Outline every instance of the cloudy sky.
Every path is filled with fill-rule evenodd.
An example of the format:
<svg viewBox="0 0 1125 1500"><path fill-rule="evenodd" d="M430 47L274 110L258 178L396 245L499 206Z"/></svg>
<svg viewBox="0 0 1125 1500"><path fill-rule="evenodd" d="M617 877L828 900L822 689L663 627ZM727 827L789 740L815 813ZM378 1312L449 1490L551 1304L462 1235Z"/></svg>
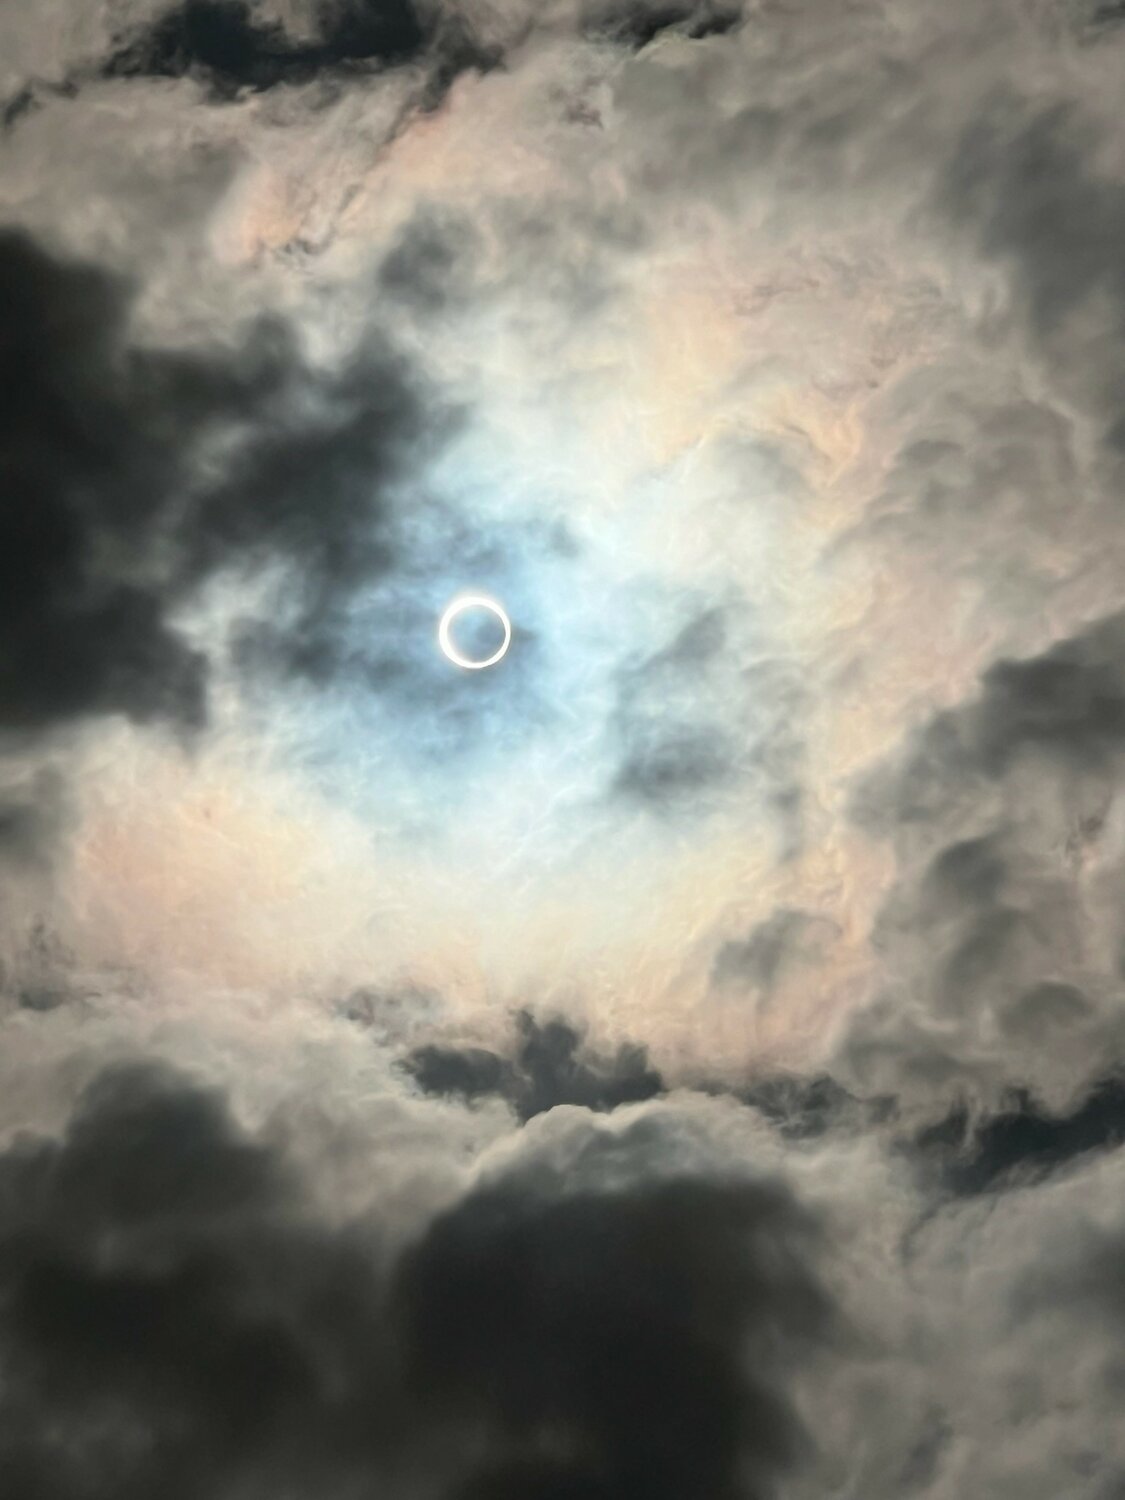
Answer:
<svg viewBox="0 0 1125 1500"><path fill-rule="evenodd" d="M3 0L0 37L0 1491L25 1500L1115 1500L1125 1482L1125 8L1077 0ZM465 591L503 601L513 639L496 667L462 671L438 650L441 612ZM489 651L488 619L464 616L461 647Z"/></svg>

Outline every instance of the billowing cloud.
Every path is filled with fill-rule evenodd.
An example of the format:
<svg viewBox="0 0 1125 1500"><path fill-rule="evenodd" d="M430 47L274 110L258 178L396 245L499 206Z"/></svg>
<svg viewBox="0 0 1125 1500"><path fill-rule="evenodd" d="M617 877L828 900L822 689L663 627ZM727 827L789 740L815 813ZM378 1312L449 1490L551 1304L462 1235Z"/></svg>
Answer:
<svg viewBox="0 0 1125 1500"><path fill-rule="evenodd" d="M880 917L879 932L899 984L909 985L913 1001L908 1009L897 1006L889 989L854 1026L848 1043L857 1070L897 1090L907 1074L940 1095L965 1091L991 1098L1014 1082L1051 1093L1058 1108L1120 1062L1119 989L1120 943L1110 910L1121 879L1115 795L1122 757L1119 667L1120 620L1115 614L1028 660L1002 660L986 671L974 700L940 714L918 732L899 762L873 774L856 795L855 816L893 838L901 874ZM900 1076L894 1084L879 1058Z"/></svg>
<svg viewBox="0 0 1125 1500"><path fill-rule="evenodd" d="M781 1337L815 1340L829 1313L811 1266L816 1231L778 1184L695 1180L598 1184L580 1169L569 1187L532 1188L517 1169L482 1184L414 1236L388 1264L386 1231L376 1222L334 1223L317 1210L278 1148L238 1127L221 1095L165 1068L134 1064L101 1074L78 1102L61 1141L23 1139L0 1160L4 1221L0 1339L10 1374L0 1406L0 1449L14 1494L142 1494L154 1484L186 1496L283 1482L344 1494L354 1483L406 1484L424 1494L572 1493L578 1485L615 1495L642 1486L674 1494L687 1479L703 1494L725 1495L743 1472L765 1480L795 1452L800 1425L779 1388L771 1344ZM760 1348L753 1375L743 1364L746 1336Z"/></svg>

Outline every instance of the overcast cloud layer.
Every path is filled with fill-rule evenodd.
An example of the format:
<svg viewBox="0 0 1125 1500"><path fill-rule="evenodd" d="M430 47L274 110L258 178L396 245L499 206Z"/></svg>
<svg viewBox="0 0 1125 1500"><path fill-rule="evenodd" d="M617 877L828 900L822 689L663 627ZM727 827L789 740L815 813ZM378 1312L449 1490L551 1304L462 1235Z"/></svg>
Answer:
<svg viewBox="0 0 1125 1500"><path fill-rule="evenodd" d="M1125 1492L1125 800L1125 12L1089 1L744 0L6 0L0 13L0 1494L18 1500L641 1500L1106 1500ZM504 601L513 643L495 669L460 672L437 649L441 610L466 589Z"/></svg>

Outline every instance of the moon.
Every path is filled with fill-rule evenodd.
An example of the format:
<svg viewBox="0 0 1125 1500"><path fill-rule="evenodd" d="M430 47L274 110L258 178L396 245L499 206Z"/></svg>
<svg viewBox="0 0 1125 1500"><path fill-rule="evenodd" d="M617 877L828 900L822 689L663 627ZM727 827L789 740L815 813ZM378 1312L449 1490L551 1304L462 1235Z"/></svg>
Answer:
<svg viewBox="0 0 1125 1500"><path fill-rule="evenodd" d="M512 632L509 618L500 604L490 598L479 595L466 595L454 599L447 607L439 623L438 639L442 651L451 662L464 669L477 670L492 666L499 662L506 653L510 644ZM462 612L472 608L482 608L494 614L503 625L504 637L498 651L485 659L473 661L459 653L451 642L450 631L453 622Z"/></svg>

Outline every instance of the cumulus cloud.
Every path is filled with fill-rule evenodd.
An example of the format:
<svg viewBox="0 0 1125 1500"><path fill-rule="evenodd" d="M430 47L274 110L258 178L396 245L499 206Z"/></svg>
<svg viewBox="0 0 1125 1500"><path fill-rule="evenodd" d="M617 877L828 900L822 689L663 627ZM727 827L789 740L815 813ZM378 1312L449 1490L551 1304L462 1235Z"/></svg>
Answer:
<svg viewBox="0 0 1125 1500"><path fill-rule="evenodd" d="M1118 672L1120 620L1114 615L1030 659L1000 661L986 671L974 700L940 714L920 731L897 765L875 774L857 792L855 815L895 841L901 875L880 916L881 940L898 983L910 987L911 1005L896 1004L889 990L854 1026L848 1040L854 1067L887 1083L880 1059L941 1093L962 1090L987 1094L1014 1082L1052 1091L1057 1106L1119 1063L1119 947L1105 904L1121 880L1115 806L1121 751ZM890 1039L896 1025L902 1028L899 1044Z"/></svg>
<svg viewBox="0 0 1125 1500"><path fill-rule="evenodd" d="M535 1187L515 1168L481 1183L388 1261L377 1222L331 1223L318 1214L283 1154L236 1124L222 1095L164 1067L133 1063L99 1075L80 1098L60 1140L22 1138L0 1160L5 1222L0 1329L8 1369L0 1424L5 1470L17 1495L142 1494L155 1483L183 1496L284 1482L335 1494L378 1482L426 1494L630 1492L638 1485L674 1494L688 1480L704 1494L727 1495L742 1476L763 1482L793 1456L799 1425L777 1383L777 1340L815 1340L828 1314L813 1268L816 1230L779 1184L712 1180L596 1184L580 1169L568 1187ZM744 1360L747 1337L759 1350L752 1374Z"/></svg>

